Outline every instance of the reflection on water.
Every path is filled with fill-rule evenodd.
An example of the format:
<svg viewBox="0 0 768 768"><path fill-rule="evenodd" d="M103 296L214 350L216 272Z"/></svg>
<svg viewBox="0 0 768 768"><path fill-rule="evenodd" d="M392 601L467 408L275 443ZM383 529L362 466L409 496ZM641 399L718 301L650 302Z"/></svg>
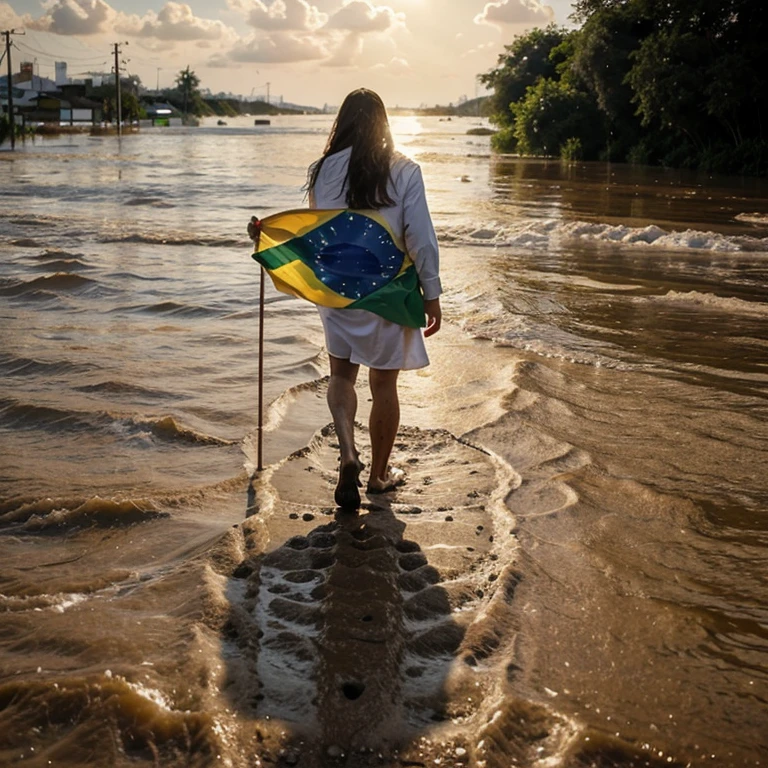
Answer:
<svg viewBox="0 0 768 768"><path fill-rule="evenodd" d="M768 213L768 192L764 180L748 177L725 177L685 170L602 163L564 163L558 160L521 159L495 156L491 163L491 182L494 193L494 204L500 209L517 216L555 216L574 220L616 223L636 227L654 225L667 229L703 229L728 234L768 234L768 220L758 218L756 224L735 218L746 211Z"/></svg>

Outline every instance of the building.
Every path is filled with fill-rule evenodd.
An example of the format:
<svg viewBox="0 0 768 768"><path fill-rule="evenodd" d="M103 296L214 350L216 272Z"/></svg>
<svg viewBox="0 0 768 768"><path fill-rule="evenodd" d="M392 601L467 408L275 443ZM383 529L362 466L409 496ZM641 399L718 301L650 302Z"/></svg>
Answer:
<svg viewBox="0 0 768 768"><path fill-rule="evenodd" d="M59 125L91 125L101 123L103 110L100 102L85 98L86 86L82 84L72 84L67 76L66 62L56 62L56 81L34 75L34 62L21 62L19 72L12 74L14 111L17 123L53 123ZM7 77L0 77L0 101L5 112L8 108Z"/></svg>

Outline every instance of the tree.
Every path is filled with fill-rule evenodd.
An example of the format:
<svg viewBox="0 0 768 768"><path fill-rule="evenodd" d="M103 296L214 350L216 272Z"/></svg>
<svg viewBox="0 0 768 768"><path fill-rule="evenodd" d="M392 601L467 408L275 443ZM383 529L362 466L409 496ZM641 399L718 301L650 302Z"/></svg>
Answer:
<svg viewBox="0 0 768 768"><path fill-rule="evenodd" d="M493 140L497 149L567 154L684 166L731 172L768 173L768 70L765 66L765 41L768 37L768 19L763 0L576 0L574 18L583 25L573 33L555 29L536 30L506 46L496 69L481 76L482 81L493 88L493 120L502 128Z"/></svg>
<svg viewBox="0 0 768 768"><path fill-rule="evenodd" d="M511 45L506 45L504 53L499 55L497 68L479 76L480 82L494 91L490 98L491 121L500 127L500 132L495 138L497 147L509 150L514 148L514 118L510 109L510 104L515 103L523 98L528 87L535 85L542 78L559 79L558 65L562 62L562 56L555 52L569 33L565 30L551 25L544 29L537 29L517 38Z"/></svg>
<svg viewBox="0 0 768 768"><path fill-rule="evenodd" d="M580 154L587 158L596 158L604 143L605 135L602 129L603 119L594 100L590 95L564 80L540 79L535 85L527 89L525 97L511 106L515 121L514 131L519 151L526 154L562 155L566 146L573 147L576 140Z"/></svg>
<svg viewBox="0 0 768 768"><path fill-rule="evenodd" d="M183 108L182 112L186 116L189 106L200 98L199 89L200 81L194 71L190 71L189 64L184 71L183 69L177 76L175 81L177 89L181 92L183 100Z"/></svg>
<svg viewBox="0 0 768 768"><path fill-rule="evenodd" d="M11 127L10 120L5 112L0 112L0 145L10 136Z"/></svg>
<svg viewBox="0 0 768 768"><path fill-rule="evenodd" d="M572 56L569 63L574 74L580 81L584 89L592 94L605 118L607 141L606 159L625 159L630 149L640 141L643 131L633 98L634 94L627 77L632 67L631 56L640 46L642 40L652 29L652 21L632 4L622 4L612 8L598 8L589 16L573 39Z"/></svg>
<svg viewBox="0 0 768 768"><path fill-rule="evenodd" d="M768 82L764 58L765 35L768 31L764 10L760 14L756 0L746 0L716 3L705 0L686 2L675 0L654 17L655 28L646 36L631 56L632 66L626 78L633 91L633 99L644 125L657 126L683 134L700 150L721 138L736 146L756 133L762 136L762 118L766 113Z"/></svg>

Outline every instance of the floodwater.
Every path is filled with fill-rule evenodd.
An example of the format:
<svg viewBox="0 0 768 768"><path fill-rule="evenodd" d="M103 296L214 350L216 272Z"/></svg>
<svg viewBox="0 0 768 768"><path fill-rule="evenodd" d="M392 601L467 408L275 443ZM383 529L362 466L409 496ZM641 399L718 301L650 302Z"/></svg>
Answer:
<svg viewBox="0 0 768 768"><path fill-rule="evenodd" d="M245 118L188 129L151 129L123 137L66 136L30 142L0 160L0 765L349 765L536 766L756 766L768 763L768 189L765 181L638 167L493 157L487 137L466 135L478 119L393 118L397 145L422 165L441 247L445 326L429 343L431 368L402 375L403 428L394 457L409 471L407 486L383 505L371 499L354 521L333 514L334 451L324 400L328 359L314 308L266 287L264 472L255 477L259 274L244 230L249 217L304 205L305 168L322 151L330 117L276 117L268 127ZM369 405L361 376L361 423ZM365 627L349 634L357 610Z"/></svg>

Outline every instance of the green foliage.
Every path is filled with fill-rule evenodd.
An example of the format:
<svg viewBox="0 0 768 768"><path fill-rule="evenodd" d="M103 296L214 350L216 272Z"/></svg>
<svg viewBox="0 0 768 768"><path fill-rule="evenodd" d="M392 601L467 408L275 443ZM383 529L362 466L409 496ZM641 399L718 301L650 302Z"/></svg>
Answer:
<svg viewBox="0 0 768 768"><path fill-rule="evenodd" d="M515 133L515 125L508 125L498 130L496 134L491 137L491 147L498 152L511 154L517 152L517 139Z"/></svg>
<svg viewBox="0 0 768 768"><path fill-rule="evenodd" d="M6 113L0 113L0 144L10 137L10 122Z"/></svg>
<svg viewBox="0 0 768 768"><path fill-rule="evenodd" d="M199 77L187 66L184 70L180 71L175 80L176 87L179 91L184 92L191 96L191 94L198 90L200 83Z"/></svg>
<svg viewBox="0 0 768 768"><path fill-rule="evenodd" d="M181 100L182 102L181 111L185 115L190 111L197 115L206 114L210 114L210 108L203 101L199 91L200 80L196 74L187 66L184 70L180 71L175 80L177 89L181 94Z"/></svg>
<svg viewBox="0 0 768 768"><path fill-rule="evenodd" d="M482 96L457 105L454 109L455 115L464 116L490 117L491 113L491 99L485 96Z"/></svg>
<svg viewBox="0 0 768 768"><path fill-rule="evenodd" d="M577 137L570 137L561 146L560 151L560 155L563 160L571 161L575 161L583 159L583 148L581 139Z"/></svg>
<svg viewBox="0 0 768 768"><path fill-rule="evenodd" d="M504 49L497 68L480 77L492 89L493 120L502 128L492 143L497 150L550 154L696 167L717 171L766 175L766 149L768 138L768 69L765 65L765 41L768 37L768 18L762 0L731 0L719 3L709 0L576 0L574 17L582 28L568 32L551 27L526 34Z"/></svg>
<svg viewBox="0 0 768 768"><path fill-rule="evenodd" d="M115 122L117 118L117 96L116 85L114 83L94 87L90 86L86 91L86 98L101 104L103 119L108 122ZM147 116L137 94L137 88L131 81L121 78L121 113L124 121L134 121Z"/></svg>
<svg viewBox="0 0 768 768"><path fill-rule="evenodd" d="M240 114L239 110L234 99L220 99L216 100L207 100L207 104L209 105L216 115L221 116L234 117Z"/></svg>
<svg viewBox="0 0 768 768"><path fill-rule="evenodd" d="M536 29L518 38L510 45L505 46L505 52L499 56L497 68L479 76L480 82L495 91L490 98L490 113L492 122L502 127L512 125L513 119L508 106L523 98L528 87L534 85L541 79L559 78L558 65L563 62L559 56L551 56L569 33L550 24L546 29Z"/></svg>
<svg viewBox="0 0 768 768"><path fill-rule="evenodd" d="M560 155L566 142L578 138L582 153L589 157L595 157L604 141L601 116L593 99L587 94L561 81L542 79L528 89L524 98L510 107L515 121L515 133L519 152L526 154Z"/></svg>

